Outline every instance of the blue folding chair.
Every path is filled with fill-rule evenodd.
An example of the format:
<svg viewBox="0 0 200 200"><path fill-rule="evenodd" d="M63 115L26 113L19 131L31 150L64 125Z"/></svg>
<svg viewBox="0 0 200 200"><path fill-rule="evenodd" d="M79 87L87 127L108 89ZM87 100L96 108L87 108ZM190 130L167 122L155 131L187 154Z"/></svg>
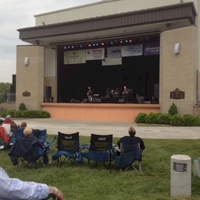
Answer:
<svg viewBox="0 0 200 200"><path fill-rule="evenodd" d="M82 156L80 152L79 143L79 132L69 134L58 132L57 143L57 147L58 151L52 156L52 160L57 160L58 164L61 165L68 162L73 163L83 164L83 161Z"/></svg>
<svg viewBox="0 0 200 200"><path fill-rule="evenodd" d="M51 144L55 141L55 139L48 141L47 140L47 130L45 129L40 130L38 129L33 129L33 135L36 136L37 139L45 146L47 151L51 150L50 149Z"/></svg>
<svg viewBox="0 0 200 200"><path fill-rule="evenodd" d="M46 160L47 154L46 149L45 149L40 141L33 135L32 136L27 138L25 137L17 137L17 138L10 150L8 154L14 166L16 165L19 166L19 161L21 161L21 165L26 166L28 166L34 164L37 166L35 167L42 166L42 161L44 161L44 157Z"/></svg>
<svg viewBox="0 0 200 200"><path fill-rule="evenodd" d="M22 137L25 135L23 133L24 129L22 128L16 128L18 129L13 129L13 133L11 139L10 137L9 146L12 146L15 142L18 137Z"/></svg>
<svg viewBox="0 0 200 200"><path fill-rule="evenodd" d="M102 163L104 164L108 162L109 163L109 167L110 169L111 163L116 157L116 152L114 148L112 143L113 141L113 135L103 135L91 134L90 145L87 147L89 148L88 151L84 152L82 152L82 156L88 160L88 164L91 162L89 161L94 161L96 164L97 166L97 163ZM85 145L84 144L80 146L83 148L88 145Z"/></svg>
<svg viewBox="0 0 200 200"><path fill-rule="evenodd" d="M142 171L142 151L140 148L140 143L136 142L131 144L129 143L127 143L126 139L124 139L122 138L120 142L120 152L119 156L116 157L115 162L115 166L121 170L122 171L126 171L127 169L132 168L132 169ZM135 165L136 161L138 162L138 170Z"/></svg>

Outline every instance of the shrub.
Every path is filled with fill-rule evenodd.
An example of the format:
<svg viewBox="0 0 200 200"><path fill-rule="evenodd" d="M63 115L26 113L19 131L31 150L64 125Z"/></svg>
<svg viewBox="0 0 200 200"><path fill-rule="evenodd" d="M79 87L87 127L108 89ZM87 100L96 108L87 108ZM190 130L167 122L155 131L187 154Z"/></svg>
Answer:
<svg viewBox="0 0 200 200"><path fill-rule="evenodd" d="M15 110L6 110L5 114L4 112L5 115L1 117L6 117L7 115L11 115L11 117L13 117L15 112Z"/></svg>
<svg viewBox="0 0 200 200"><path fill-rule="evenodd" d="M33 110L26 110L28 111L23 111L24 113L23 114L25 118L49 118L50 116L50 114L49 113L45 111Z"/></svg>
<svg viewBox="0 0 200 200"><path fill-rule="evenodd" d="M160 124L170 124L170 121L172 116L171 115L166 113L167 114L160 114L157 119L157 123Z"/></svg>
<svg viewBox="0 0 200 200"><path fill-rule="evenodd" d="M1 111L1 116L4 117L9 114L10 115L13 117L18 118L50 118L50 114L46 111L36 110L22 110L24 111L18 110L3 110L5 111Z"/></svg>
<svg viewBox="0 0 200 200"><path fill-rule="evenodd" d="M0 113L1 118L2 117L6 117L6 114L7 110L1 110Z"/></svg>
<svg viewBox="0 0 200 200"><path fill-rule="evenodd" d="M148 115L145 113L139 113L136 118L135 121L137 123L145 123L145 117Z"/></svg>
<svg viewBox="0 0 200 200"><path fill-rule="evenodd" d="M184 117L179 115L180 114L176 114L172 116L170 121L170 125L179 126L184 126Z"/></svg>
<svg viewBox="0 0 200 200"><path fill-rule="evenodd" d="M13 117L18 118L22 118L23 116L23 111L19 110L17 112L16 110Z"/></svg>
<svg viewBox="0 0 200 200"><path fill-rule="evenodd" d="M172 115L172 116L176 114L178 114L178 110L176 105L173 103L172 104L169 109L168 112L168 114Z"/></svg>
<svg viewBox="0 0 200 200"><path fill-rule="evenodd" d="M189 115L185 115L184 118L184 122L185 126L200 126L200 118L199 117L188 114Z"/></svg>
<svg viewBox="0 0 200 200"><path fill-rule="evenodd" d="M19 106L19 110L22 111L27 110L25 104L23 103L22 102Z"/></svg>
<svg viewBox="0 0 200 200"><path fill-rule="evenodd" d="M156 124L157 122L157 118L158 114L154 113L149 113L145 118L145 123L152 124Z"/></svg>

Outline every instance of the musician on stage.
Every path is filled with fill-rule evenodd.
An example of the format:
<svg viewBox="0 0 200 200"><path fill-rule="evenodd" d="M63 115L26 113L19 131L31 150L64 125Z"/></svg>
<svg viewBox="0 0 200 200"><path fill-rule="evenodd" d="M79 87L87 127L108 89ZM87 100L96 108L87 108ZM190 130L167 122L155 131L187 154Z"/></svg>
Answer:
<svg viewBox="0 0 200 200"><path fill-rule="evenodd" d="M128 102L128 90L127 86L124 86L123 89L122 95L125 103Z"/></svg>
<svg viewBox="0 0 200 200"><path fill-rule="evenodd" d="M89 102L93 101L92 100L92 97L93 93L91 88L92 87L88 86L87 97Z"/></svg>

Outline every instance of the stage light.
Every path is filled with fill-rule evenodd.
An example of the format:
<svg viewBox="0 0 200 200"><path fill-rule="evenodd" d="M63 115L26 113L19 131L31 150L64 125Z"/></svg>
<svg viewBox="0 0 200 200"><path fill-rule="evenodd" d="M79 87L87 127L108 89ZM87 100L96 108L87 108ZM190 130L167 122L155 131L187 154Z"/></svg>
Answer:
<svg viewBox="0 0 200 200"><path fill-rule="evenodd" d="M129 40L130 44L132 41L133 40Z"/></svg>
<svg viewBox="0 0 200 200"><path fill-rule="evenodd" d="M101 45L104 45L104 43L101 43Z"/></svg>

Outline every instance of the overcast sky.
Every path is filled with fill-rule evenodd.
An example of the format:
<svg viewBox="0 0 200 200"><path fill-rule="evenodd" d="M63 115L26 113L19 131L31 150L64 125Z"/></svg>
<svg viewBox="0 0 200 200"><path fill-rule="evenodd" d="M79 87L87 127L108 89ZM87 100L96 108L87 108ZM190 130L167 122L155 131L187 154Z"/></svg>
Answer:
<svg viewBox="0 0 200 200"><path fill-rule="evenodd" d="M12 74L16 74L16 45L26 44L19 39L19 32L16 30L22 28L30 27L35 25L35 20L34 15L66 8L102 1L100 0L36 0L32 1L18 0L0 0L0 59L0 82L12 82Z"/></svg>

